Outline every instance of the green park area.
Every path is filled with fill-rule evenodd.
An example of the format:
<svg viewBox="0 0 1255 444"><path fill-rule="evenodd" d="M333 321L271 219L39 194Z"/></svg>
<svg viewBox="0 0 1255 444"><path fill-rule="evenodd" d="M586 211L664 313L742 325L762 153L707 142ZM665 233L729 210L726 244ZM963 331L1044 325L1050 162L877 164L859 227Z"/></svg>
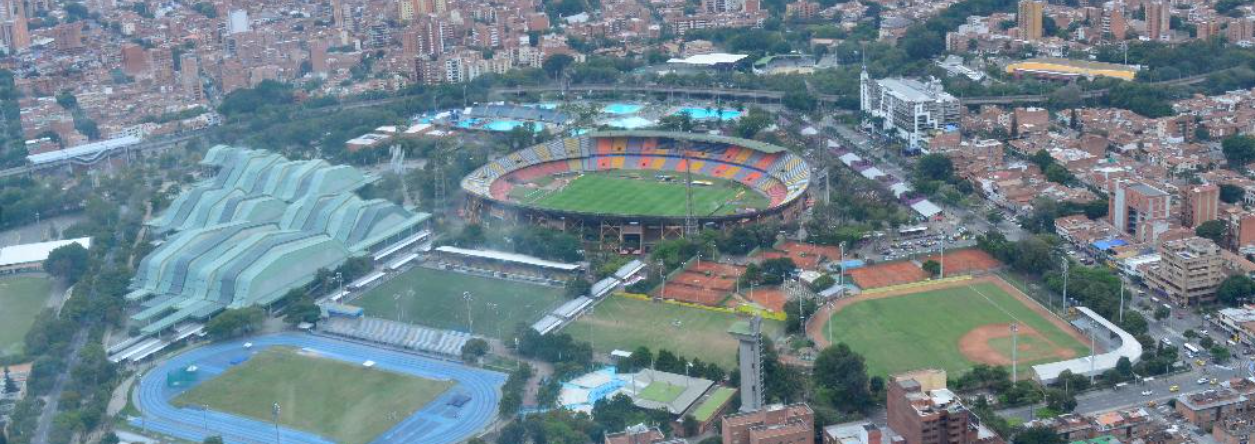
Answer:
<svg viewBox="0 0 1255 444"><path fill-rule="evenodd" d="M38 275L19 275L0 278L0 356L21 354L25 336L32 326L38 314L46 305L50 296L52 283L49 278Z"/></svg>

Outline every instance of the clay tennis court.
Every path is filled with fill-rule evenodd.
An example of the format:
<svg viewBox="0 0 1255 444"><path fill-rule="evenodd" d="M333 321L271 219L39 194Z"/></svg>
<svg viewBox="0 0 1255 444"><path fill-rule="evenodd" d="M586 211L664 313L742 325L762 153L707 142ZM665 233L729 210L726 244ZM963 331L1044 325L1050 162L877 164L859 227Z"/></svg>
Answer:
<svg viewBox="0 0 1255 444"><path fill-rule="evenodd" d="M654 296L674 300L714 306L718 305L731 293L735 290L737 280L744 271L744 267L710 262L693 263L688 269L677 274L656 290Z"/></svg>
<svg viewBox="0 0 1255 444"><path fill-rule="evenodd" d="M947 251L944 258L945 275L952 276L985 272L1001 268L1003 264L987 253L978 249L965 249L959 250ZM921 263L931 260L941 262L941 255L934 255L920 259Z"/></svg>
<svg viewBox="0 0 1255 444"><path fill-rule="evenodd" d="M778 312L783 312L784 306L787 299L787 294L778 286L776 287L762 287L756 288L751 292L747 291L742 293L747 299L767 309Z"/></svg>
<svg viewBox="0 0 1255 444"><path fill-rule="evenodd" d="M781 244L779 249L763 252L761 256L764 260L783 257L788 257L792 259L795 265L804 270L818 270L820 263L826 260L839 260L841 253L839 247L809 244L792 241L788 241Z"/></svg>
<svg viewBox="0 0 1255 444"><path fill-rule="evenodd" d="M904 284L922 281L928 278L928 274L915 264L909 261L900 261L902 262L883 263L855 269L848 271L857 286L863 290Z"/></svg>

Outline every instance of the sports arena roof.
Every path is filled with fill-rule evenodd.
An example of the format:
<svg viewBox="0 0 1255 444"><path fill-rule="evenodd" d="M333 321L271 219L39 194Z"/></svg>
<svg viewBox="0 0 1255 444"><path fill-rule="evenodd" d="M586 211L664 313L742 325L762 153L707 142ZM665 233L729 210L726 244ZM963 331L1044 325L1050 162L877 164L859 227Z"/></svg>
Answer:
<svg viewBox="0 0 1255 444"><path fill-rule="evenodd" d="M572 264L550 261L526 255L514 253L491 250L479 250L467 249L449 246L436 247L436 251L443 253L507 262L566 271L574 271L580 268L580 264Z"/></svg>
<svg viewBox="0 0 1255 444"><path fill-rule="evenodd" d="M351 257L365 255L412 235L430 215L412 212L382 199L364 200L352 192L375 179L348 166L333 166L321 160L292 161L270 152L221 146L210 149L201 164L219 169L216 176L199 183L180 195L161 216L147 223L155 233L168 235L164 242L141 261L131 284L130 300L144 300L142 310L131 318L145 325L141 332L150 335L190 318L205 319L221 309L273 304L290 290L310 283L318 269L336 268Z"/></svg>
<svg viewBox="0 0 1255 444"><path fill-rule="evenodd" d="M1133 81L1140 67L1099 62L1059 58L1034 58L1011 64L1006 67L1006 72L1012 74L1020 72L1062 77L1108 77Z"/></svg>
<svg viewBox="0 0 1255 444"><path fill-rule="evenodd" d="M1091 324L1088 328L1093 329L1102 329L1104 334L1108 332L1118 337L1121 344L1114 350L1100 354L1033 366L1037 380L1044 384L1053 383L1064 370L1068 370L1077 375L1096 376L1110 369L1114 369L1121 357L1128 358L1131 363L1137 363L1140 359L1143 349L1140 343L1133 336L1089 308L1077 306L1076 310L1089 320Z"/></svg>
<svg viewBox="0 0 1255 444"><path fill-rule="evenodd" d="M688 65L713 66L723 64L734 64L748 57L748 55L742 54L716 53L704 54L695 55L684 58L671 58L666 63Z"/></svg>
<svg viewBox="0 0 1255 444"><path fill-rule="evenodd" d="M719 135L648 130L628 130L626 131L600 131L587 134L584 136L593 138L616 137L653 137L688 140L715 143L721 143L748 148L765 153L776 153L788 151L784 147L753 140Z"/></svg>
<svg viewBox="0 0 1255 444"><path fill-rule="evenodd" d="M72 244L79 244L85 249L89 249L91 244L91 237L36 243L17 245L0 248L0 267L7 267L24 264L42 262L47 259L51 252L58 248Z"/></svg>

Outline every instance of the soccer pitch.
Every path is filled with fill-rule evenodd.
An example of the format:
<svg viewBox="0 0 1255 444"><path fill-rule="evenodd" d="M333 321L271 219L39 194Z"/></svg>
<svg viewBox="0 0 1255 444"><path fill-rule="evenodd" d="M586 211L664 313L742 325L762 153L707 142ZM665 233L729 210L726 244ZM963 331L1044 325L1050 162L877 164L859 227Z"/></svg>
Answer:
<svg viewBox="0 0 1255 444"><path fill-rule="evenodd" d="M41 276L24 275L0 278L0 314L0 356L21 354L25 336L31 327L37 315L46 305L51 292L51 280Z"/></svg>
<svg viewBox="0 0 1255 444"><path fill-rule="evenodd" d="M596 351L606 353L616 349L631 351L641 346L649 347L655 354L664 348L682 356L716 363L726 370L734 369L737 350L737 341L727 333L728 328L739 319L736 315L670 304L638 300L625 297L612 296L597 305L593 312L584 315L562 330L577 339L590 342ZM764 321L764 335L774 336L782 332L783 326L777 321Z"/></svg>
<svg viewBox="0 0 1255 444"><path fill-rule="evenodd" d="M681 176L670 182L661 182L653 177L656 172L647 171L631 174L620 171L589 173L576 178L559 190L549 193L538 193L523 200L523 203L549 209L593 213L631 215L686 216L686 187ZM769 205L768 198L736 182L702 176L694 179L713 183L709 185L693 185L692 198L695 215L704 216L733 214L738 208L762 209Z"/></svg>
<svg viewBox="0 0 1255 444"><path fill-rule="evenodd" d="M371 368L329 358L306 355L292 348L274 347L262 351L243 364L231 368L219 376L196 386L171 401L176 406L206 406L212 410L240 415L266 422L271 421L273 403L281 404L280 424L296 429L312 432L345 444L366 444L438 397L453 386L453 382L432 380Z"/></svg>
<svg viewBox="0 0 1255 444"><path fill-rule="evenodd" d="M467 323L468 304L463 298L464 291L471 293L470 314L473 324L473 333L501 338L509 336L518 324L531 324L565 301L562 288L530 284L421 267L416 267L379 285L351 303L362 307L369 316L403 321L438 328L462 331L470 331L472 326Z"/></svg>
<svg viewBox="0 0 1255 444"><path fill-rule="evenodd" d="M643 399L665 404L670 403L679 397L685 391L686 387L676 385L661 381L653 381L640 392L638 396Z"/></svg>
<svg viewBox="0 0 1255 444"><path fill-rule="evenodd" d="M941 368L955 376L979 363L1011 366L1011 322L1018 322L1021 328L1018 335L1019 369L1028 371L1031 365L1057 361L1089 354L1089 349L1078 333L1070 330L1059 319L1047 320L1048 314L1041 307L1029 308L1033 302L1020 300L990 278L945 288L909 290L903 294L870 294L842 302L824 326L823 333L833 344L843 342L865 357L870 375L884 375L926 368Z"/></svg>

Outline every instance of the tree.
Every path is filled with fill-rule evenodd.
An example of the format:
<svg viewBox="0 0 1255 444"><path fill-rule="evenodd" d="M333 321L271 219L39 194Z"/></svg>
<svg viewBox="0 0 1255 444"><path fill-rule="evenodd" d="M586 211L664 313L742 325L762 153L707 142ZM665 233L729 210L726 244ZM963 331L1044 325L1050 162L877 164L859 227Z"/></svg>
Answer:
<svg viewBox="0 0 1255 444"><path fill-rule="evenodd" d="M479 338L475 338L467 341L461 349L461 356L464 362L474 362L487 355L490 350L490 345L484 340Z"/></svg>
<svg viewBox="0 0 1255 444"><path fill-rule="evenodd" d="M659 351L654 362L654 369L661 371L675 373L682 373L684 370L684 363L672 352L664 349Z"/></svg>
<svg viewBox="0 0 1255 444"><path fill-rule="evenodd" d="M698 433L700 426L700 422L695 419L692 415L685 415L682 422L682 428L685 436L694 436Z"/></svg>
<svg viewBox="0 0 1255 444"><path fill-rule="evenodd" d="M926 181L936 180L949 182L953 179L954 169L953 163L946 155L933 153L925 155L919 158L915 168L916 174L918 179Z"/></svg>
<svg viewBox="0 0 1255 444"><path fill-rule="evenodd" d="M735 135L744 138L752 138L764 129L771 125L773 120L771 115L760 108L755 107L749 109L747 113L738 120L734 130Z"/></svg>
<svg viewBox="0 0 1255 444"><path fill-rule="evenodd" d="M1072 174L1064 167L1056 163L1052 163L1045 169L1044 174L1048 181L1063 184L1070 183L1073 178Z"/></svg>
<svg viewBox="0 0 1255 444"><path fill-rule="evenodd" d="M297 325L303 323L317 323L321 318L321 308L312 300L308 298L301 298L289 305L285 313L284 321L291 325Z"/></svg>
<svg viewBox="0 0 1255 444"><path fill-rule="evenodd" d="M545 59L542 63L542 70L552 78L556 79L560 78L569 66L575 61L574 58L566 54L555 54Z"/></svg>
<svg viewBox="0 0 1255 444"><path fill-rule="evenodd" d="M8 366L5 366L3 370L3 393L10 394L18 392L19 388L14 380L11 376L10 370Z"/></svg>
<svg viewBox="0 0 1255 444"><path fill-rule="evenodd" d="M875 402L870 392L869 379L863 357L853 351L844 342L824 349L815 360L813 371L813 379L818 392L816 397L825 401L831 406L843 412L863 412L874 406Z"/></svg>
<svg viewBox="0 0 1255 444"><path fill-rule="evenodd" d="M1131 362L1128 357L1121 357L1117 362L1115 369L1118 374L1123 378L1130 378L1134 375L1134 371L1133 366Z"/></svg>
<svg viewBox="0 0 1255 444"><path fill-rule="evenodd" d="M1217 290L1217 299L1222 303L1229 305L1237 305L1249 298L1253 294L1255 294L1255 280L1241 274L1228 277L1221 284Z"/></svg>
<svg viewBox="0 0 1255 444"><path fill-rule="evenodd" d="M1226 347L1217 345L1210 348L1210 352L1213 359L1218 363L1224 363L1228 361L1231 357L1231 353Z"/></svg>
<svg viewBox="0 0 1255 444"><path fill-rule="evenodd" d="M1077 404L1075 395L1070 392L1072 391L1056 388L1046 390L1046 403L1048 408L1060 413L1070 413L1076 408Z"/></svg>
<svg viewBox="0 0 1255 444"><path fill-rule="evenodd" d="M583 278L576 278L567 282L564 289L565 295L569 298L575 298L589 294L592 288L592 284L587 280Z"/></svg>
<svg viewBox="0 0 1255 444"><path fill-rule="evenodd" d="M803 89L795 89L787 92L782 96L782 102L785 107L794 111L809 112L814 110L816 106L816 99Z"/></svg>
<svg viewBox="0 0 1255 444"><path fill-rule="evenodd" d="M228 309L211 318L206 324L206 332L212 338L218 340L228 339L245 335L260 330L265 320L265 311L259 307L248 307L237 309Z"/></svg>
<svg viewBox="0 0 1255 444"><path fill-rule="evenodd" d="M935 277L941 274L941 266L939 262L931 259L924 262L920 267L931 276Z"/></svg>
<svg viewBox="0 0 1255 444"><path fill-rule="evenodd" d="M202 441L202 444L224 444L224 441L222 437L218 435L213 435L215 436L210 436L206 438Z"/></svg>
<svg viewBox="0 0 1255 444"><path fill-rule="evenodd" d="M1232 135L1222 140L1222 153L1232 168L1244 168L1246 165L1255 160L1255 137L1244 135Z"/></svg>
<svg viewBox="0 0 1255 444"><path fill-rule="evenodd" d="M1204 222L1195 228L1195 235L1209 239L1221 246L1228 231L1228 227L1225 221L1217 219Z"/></svg>
<svg viewBox="0 0 1255 444"><path fill-rule="evenodd" d="M1066 441L1052 429L1046 426L1034 426L1026 429L1017 434L1013 440L1013 444L1062 444Z"/></svg>
<svg viewBox="0 0 1255 444"><path fill-rule="evenodd" d="M1210 349L1215 345L1215 341L1209 336L1204 336L1199 340L1199 344L1202 348L1206 349Z"/></svg>
<svg viewBox="0 0 1255 444"><path fill-rule="evenodd" d="M1242 202L1245 196L1245 192L1243 188L1236 185L1226 183L1219 185L1219 199L1225 203L1234 204Z"/></svg>
<svg viewBox="0 0 1255 444"><path fill-rule="evenodd" d="M1165 307L1160 306L1155 308L1153 315L1156 320L1162 320L1168 318L1171 314L1169 309Z"/></svg>
<svg viewBox="0 0 1255 444"><path fill-rule="evenodd" d="M46 272L71 284L75 283L87 270L89 263L88 251L76 242L52 250L44 263L44 268Z"/></svg>
<svg viewBox="0 0 1255 444"><path fill-rule="evenodd" d="M786 301L783 308L786 315L786 333L792 334L802 332L804 317L813 316L818 308L817 302L811 298L794 298Z"/></svg>

